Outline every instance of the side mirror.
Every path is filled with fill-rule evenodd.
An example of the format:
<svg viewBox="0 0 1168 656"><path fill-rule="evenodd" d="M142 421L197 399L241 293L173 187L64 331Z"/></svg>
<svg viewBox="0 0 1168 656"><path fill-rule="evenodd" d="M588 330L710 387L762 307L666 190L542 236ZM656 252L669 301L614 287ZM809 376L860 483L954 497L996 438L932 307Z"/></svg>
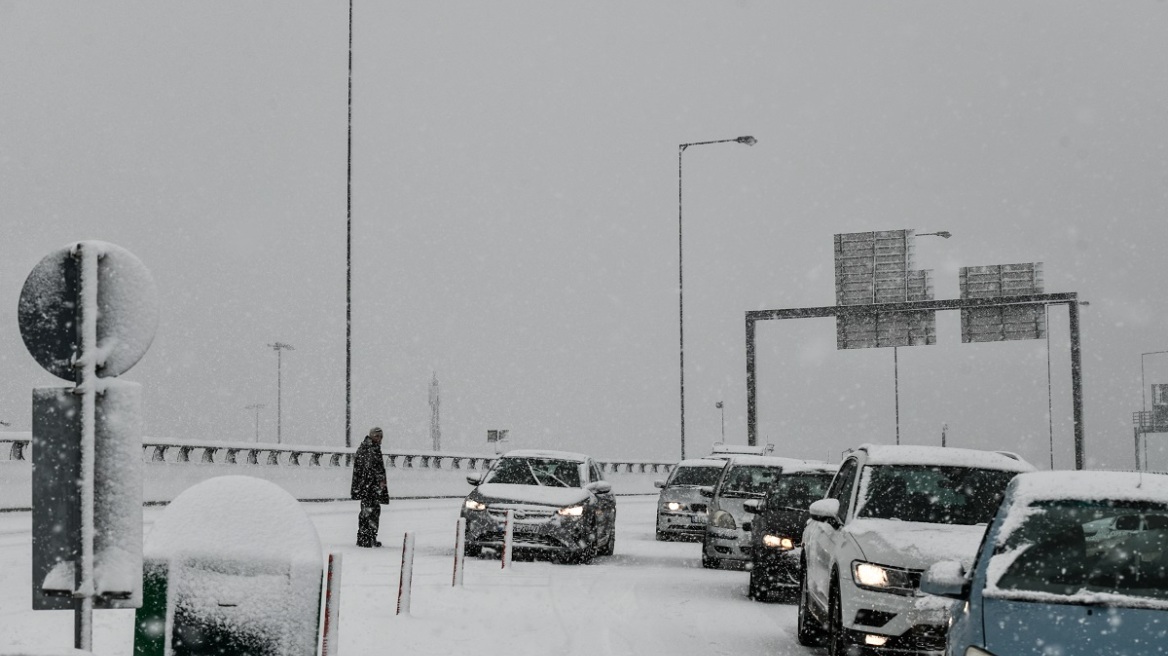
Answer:
<svg viewBox="0 0 1168 656"><path fill-rule="evenodd" d="M700 486L699 489L699 493L702 497L711 498L714 496L714 491L713 487L709 486Z"/></svg>
<svg viewBox="0 0 1168 656"><path fill-rule="evenodd" d="M474 473L466 476L466 481L473 486L477 486L481 484L483 476L483 473Z"/></svg>
<svg viewBox="0 0 1168 656"><path fill-rule="evenodd" d="M748 500L744 502L744 510L749 513L756 514L760 514L764 512L766 508L765 500Z"/></svg>
<svg viewBox="0 0 1168 656"><path fill-rule="evenodd" d="M813 520L824 521L836 527L840 526L839 509L839 499L826 498L816 501L809 506L808 510Z"/></svg>
<svg viewBox="0 0 1168 656"><path fill-rule="evenodd" d="M969 589L970 583L965 575L965 569L959 561L944 560L935 563L926 570L921 579L920 590L928 594L960 600L967 600L969 596Z"/></svg>
<svg viewBox="0 0 1168 656"><path fill-rule="evenodd" d="M603 481L595 481L587 485L585 488L596 494L606 494L611 492L612 488L611 482Z"/></svg>
<svg viewBox="0 0 1168 656"><path fill-rule="evenodd" d="M661 489L665 489L665 481L660 479L656 479L658 480L654 480L654 487Z"/></svg>

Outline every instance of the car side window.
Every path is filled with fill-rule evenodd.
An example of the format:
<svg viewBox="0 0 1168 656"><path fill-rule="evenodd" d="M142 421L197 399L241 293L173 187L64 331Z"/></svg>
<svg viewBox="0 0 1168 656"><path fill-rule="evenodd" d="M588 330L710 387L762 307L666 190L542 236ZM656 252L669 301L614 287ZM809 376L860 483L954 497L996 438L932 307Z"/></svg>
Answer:
<svg viewBox="0 0 1168 656"><path fill-rule="evenodd" d="M855 459L848 459L841 467L825 497L839 500L839 516L842 520L847 517L854 487L858 464Z"/></svg>
<svg viewBox="0 0 1168 656"><path fill-rule="evenodd" d="M601 471L595 462L590 461L589 465L590 471L591 480L594 482L604 480L603 475Z"/></svg>

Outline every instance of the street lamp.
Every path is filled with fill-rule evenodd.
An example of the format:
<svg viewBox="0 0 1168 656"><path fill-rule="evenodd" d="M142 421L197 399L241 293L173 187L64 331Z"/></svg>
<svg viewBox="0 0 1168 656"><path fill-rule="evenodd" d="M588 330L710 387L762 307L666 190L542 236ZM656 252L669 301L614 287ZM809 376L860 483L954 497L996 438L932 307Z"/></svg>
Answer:
<svg viewBox="0 0 1168 656"><path fill-rule="evenodd" d="M899 446L900 440L899 419L900 415L899 410L899 391L898 368L898 347L894 345L894 394L895 416L895 443ZM947 239L951 237L952 233L948 231L936 231L938 232L920 233L914 233L915 236L938 236L942 238Z"/></svg>
<svg viewBox="0 0 1168 656"><path fill-rule="evenodd" d="M684 304L683 281L683 251L682 228L682 168L683 154L688 147L733 142L753 146L758 141L752 136L741 136L736 138L710 141L684 143L679 145L678 169L679 173L678 195L679 203L678 215L679 283L679 350L680 372L680 435L681 459L685 460L685 401L684 378Z"/></svg>
<svg viewBox="0 0 1168 656"><path fill-rule="evenodd" d="M255 440L257 444L259 441L259 410L265 407L265 404L257 403L252 403L243 408L247 410L254 410L255 414Z"/></svg>
<svg viewBox="0 0 1168 656"><path fill-rule="evenodd" d="M282 360L281 358L283 350L295 350L293 346L289 344L281 342L277 342L266 345L276 351L278 362L278 400L277 409L278 413L277 432L277 443L282 444Z"/></svg>
<svg viewBox="0 0 1168 656"><path fill-rule="evenodd" d="M1157 351L1153 352L1141 353L1141 412L1139 424L1140 431L1143 435L1143 448L1144 452L1143 465L1143 470L1148 470L1147 436L1143 426L1146 416L1146 386L1144 358L1149 355L1163 354L1168 353L1168 351Z"/></svg>
<svg viewBox="0 0 1168 656"><path fill-rule="evenodd" d="M345 389L346 405L345 448L351 448L351 393L352 347L352 153L352 82L353 42L353 0L349 1L348 105L347 210L346 273L346 368Z"/></svg>

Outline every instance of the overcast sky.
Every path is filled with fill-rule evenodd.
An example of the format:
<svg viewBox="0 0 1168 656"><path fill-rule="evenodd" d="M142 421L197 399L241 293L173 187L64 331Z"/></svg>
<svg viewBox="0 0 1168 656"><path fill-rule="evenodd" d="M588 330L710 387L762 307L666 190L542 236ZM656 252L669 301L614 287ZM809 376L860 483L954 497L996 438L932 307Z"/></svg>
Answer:
<svg viewBox="0 0 1168 656"><path fill-rule="evenodd" d="M725 439L746 442L744 311L834 304L833 233L908 228L954 234L917 239L917 267L933 269L937 298L956 298L961 266L1042 261L1047 292L1075 292L1091 303L1082 312L1087 459L1096 466L1133 467L1131 412L1140 409L1140 353L1168 350L1168 37L1168 2L1022 2L379 2L356 0L353 39L353 415L355 440L374 424L386 427L386 449L429 447L429 378L441 380L444 449L484 451L487 429L510 428L513 446L567 448L606 458L676 459L679 455L678 268L678 144L753 135L759 143L694 146L684 153L687 452L700 456L722 433L717 401L725 401ZM244 406L260 402L260 440L276 439L277 357L266 344L283 340L283 441L344 445L348 2L0 2L0 419L28 431L31 387L66 384L40 369L24 349L15 318L22 281L41 258L73 241L96 238L128 248L153 272L161 294L161 319L152 348L126 378L144 384L147 437L240 441L255 439L255 416ZM946 422L950 445L1010 449L1048 467L1052 433L1056 468L1073 466L1067 310L1051 308L1051 422L1048 418L1046 341L961 345L955 312L938 316L938 346L899 349L900 433L903 442L937 444ZM784 455L835 459L849 445L896 440L892 350L837 351L832 319L762 324L759 328L759 435ZM1168 354L1145 357L1148 382L1168 382ZM1168 435L1152 443L1152 465L1168 469Z"/></svg>

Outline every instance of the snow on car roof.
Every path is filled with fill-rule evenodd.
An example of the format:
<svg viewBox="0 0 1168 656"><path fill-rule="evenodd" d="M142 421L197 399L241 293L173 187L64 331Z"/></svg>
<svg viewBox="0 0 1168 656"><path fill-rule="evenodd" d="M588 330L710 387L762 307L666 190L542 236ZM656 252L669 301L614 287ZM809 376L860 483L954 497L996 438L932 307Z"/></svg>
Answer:
<svg viewBox="0 0 1168 656"><path fill-rule="evenodd" d="M501 457L547 458L567 460L573 460L583 462L590 457L580 453L555 450L522 449L505 452Z"/></svg>
<svg viewBox="0 0 1168 656"><path fill-rule="evenodd" d="M789 468L804 467L808 465L819 465L826 464L819 461L811 461L786 457L772 456L746 455L736 455L730 458L731 465L764 466Z"/></svg>
<svg viewBox="0 0 1168 656"><path fill-rule="evenodd" d="M1133 472L1095 471L1045 471L1027 473L1016 478L1011 496L1015 505L1028 504L1034 501L1059 499L1168 502L1168 475Z"/></svg>
<svg viewBox="0 0 1168 656"><path fill-rule="evenodd" d="M720 458L716 459L706 458L701 458L699 459L694 459L682 460L675 465L675 468L686 467L698 467L721 468L725 465L726 459Z"/></svg>
<svg viewBox="0 0 1168 656"><path fill-rule="evenodd" d="M921 465L967 467L1022 472L1032 472L1035 468L1029 463L1019 457L999 452L947 447L915 445L887 445L865 444L857 448L868 453L867 465Z"/></svg>

